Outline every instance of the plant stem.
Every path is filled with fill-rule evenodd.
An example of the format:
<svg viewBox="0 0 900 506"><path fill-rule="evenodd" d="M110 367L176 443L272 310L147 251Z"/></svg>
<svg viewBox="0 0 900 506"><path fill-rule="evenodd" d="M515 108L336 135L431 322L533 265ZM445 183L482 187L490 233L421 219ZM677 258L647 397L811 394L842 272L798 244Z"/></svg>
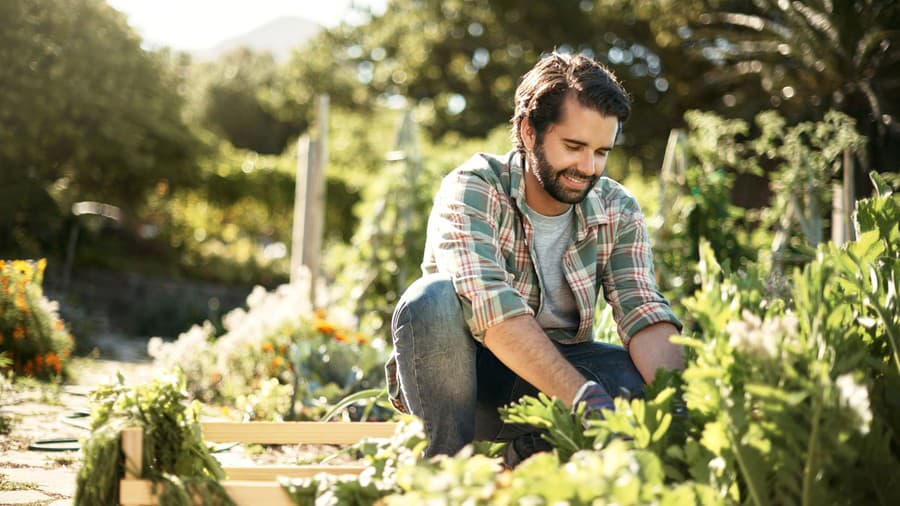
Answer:
<svg viewBox="0 0 900 506"><path fill-rule="evenodd" d="M730 442L735 453L735 457L744 476L751 496L754 502L758 506L762 506L763 504L762 498L753 481L748 468L742 456L741 447L738 440L735 436L733 430L729 429L727 432ZM730 422L729 427L732 425Z"/></svg>
<svg viewBox="0 0 900 506"><path fill-rule="evenodd" d="M801 500L802 506L810 506L810 498L814 476L813 467L816 464L814 460L817 454L816 450L817 448L818 434L820 427L820 421L823 404L820 399L816 404L814 412L813 423L809 441L809 447L807 455L807 460L804 468L803 489Z"/></svg>

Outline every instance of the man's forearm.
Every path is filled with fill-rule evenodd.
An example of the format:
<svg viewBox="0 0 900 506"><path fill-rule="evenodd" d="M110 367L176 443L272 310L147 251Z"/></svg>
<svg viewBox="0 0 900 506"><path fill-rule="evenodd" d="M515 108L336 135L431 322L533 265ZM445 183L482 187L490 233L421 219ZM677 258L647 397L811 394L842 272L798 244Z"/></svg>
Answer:
<svg viewBox="0 0 900 506"><path fill-rule="evenodd" d="M682 347L669 342L669 337L678 335L678 329L673 325L666 322L661 322L649 326L636 333L629 342L629 352L633 362L645 381L649 383L654 379L657 369L661 368L665 369L680 370L684 368L684 359Z"/></svg>
<svg viewBox="0 0 900 506"><path fill-rule="evenodd" d="M569 407L576 392L586 380L560 353L534 318L527 315L512 318L490 328L485 333L484 344L497 358L519 376L547 395L561 399Z"/></svg>

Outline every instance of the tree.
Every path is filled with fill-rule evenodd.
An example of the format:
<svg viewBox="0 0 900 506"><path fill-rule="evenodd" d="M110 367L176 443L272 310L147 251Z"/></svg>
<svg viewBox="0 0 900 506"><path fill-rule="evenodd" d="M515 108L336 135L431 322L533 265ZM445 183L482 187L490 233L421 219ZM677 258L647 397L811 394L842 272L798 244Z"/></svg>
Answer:
<svg viewBox="0 0 900 506"><path fill-rule="evenodd" d="M131 208L161 181L169 187L192 184L194 177L192 162L201 146L181 117L182 101L177 91L181 81L175 70L181 64L167 52L152 53L141 49L139 37L127 26L124 16L100 0L11 0L0 3L0 104L0 251L4 255L36 255L50 246L72 202L79 200L96 200Z"/></svg>
<svg viewBox="0 0 900 506"><path fill-rule="evenodd" d="M308 123L305 119L294 121L282 121L266 102L265 97L270 94L280 69L271 53L256 53L246 48L240 48L224 55L213 63L196 63L191 70L193 85L199 89L196 93L199 97L195 105L198 122L213 132L225 138L235 147L252 150L262 154L280 154L285 148L289 139L307 127Z"/></svg>
<svg viewBox="0 0 900 506"><path fill-rule="evenodd" d="M900 78L900 3L883 0L852 1L848 0L711 0L672 2L640 1L648 18L654 17L657 31L683 38L695 59L702 59L714 63L701 76L707 87L717 90L725 104L742 108L745 116L753 115L763 108L773 107L793 120L819 120L829 109L837 109L855 118L860 132L869 138L870 164L878 170L895 170L900 162ZM660 3L665 3L670 16L659 16Z"/></svg>

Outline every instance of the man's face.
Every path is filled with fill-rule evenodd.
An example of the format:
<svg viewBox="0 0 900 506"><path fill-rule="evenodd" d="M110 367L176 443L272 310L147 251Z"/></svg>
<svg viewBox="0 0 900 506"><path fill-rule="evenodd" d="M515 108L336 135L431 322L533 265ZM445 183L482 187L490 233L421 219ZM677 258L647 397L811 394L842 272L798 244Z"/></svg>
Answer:
<svg viewBox="0 0 900 506"><path fill-rule="evenodd" d="M541 214L550 215L563 214L570 205L582 202L602 174L608 155L614 143L618 127L617 117L605 116L593 109L581 105L572 93L564 100L559 120L548 127L539 143L533 128L526 131L526 201L530 207Z"/></svg>

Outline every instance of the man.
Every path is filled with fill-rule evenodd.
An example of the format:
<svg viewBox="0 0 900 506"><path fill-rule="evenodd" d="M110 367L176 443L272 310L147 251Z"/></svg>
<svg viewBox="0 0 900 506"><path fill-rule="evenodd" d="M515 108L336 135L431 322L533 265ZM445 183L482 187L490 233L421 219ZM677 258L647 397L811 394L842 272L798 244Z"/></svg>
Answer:
<svg viewBox="0 0 900 506"><path fill-rule="evenodd" d="M501 424L496 408L538 391L559 398L569 406L584 402L590 410L613 409L612 396L640 396L644 382L652 380L658 368L682 368L682 350L668 341L682 326L655 285L649 241L643 217L633 196L617 183L601 175L618 134L631 109L628 95L609 71L589 58L552 53L526 74L516 92L515 114L510 123L517 148L505 156L478 154L444 178L429 219L422 277L409 287L396 308L392 324L395 355L387 366L389 389L395 405L422 418L430 443L426 454L453 454L474 439L513 440L507 455L513 464L541 447L542 442L526 428ZM624 348L591 341L596 298L601 289L612 310Z"/></svg>

